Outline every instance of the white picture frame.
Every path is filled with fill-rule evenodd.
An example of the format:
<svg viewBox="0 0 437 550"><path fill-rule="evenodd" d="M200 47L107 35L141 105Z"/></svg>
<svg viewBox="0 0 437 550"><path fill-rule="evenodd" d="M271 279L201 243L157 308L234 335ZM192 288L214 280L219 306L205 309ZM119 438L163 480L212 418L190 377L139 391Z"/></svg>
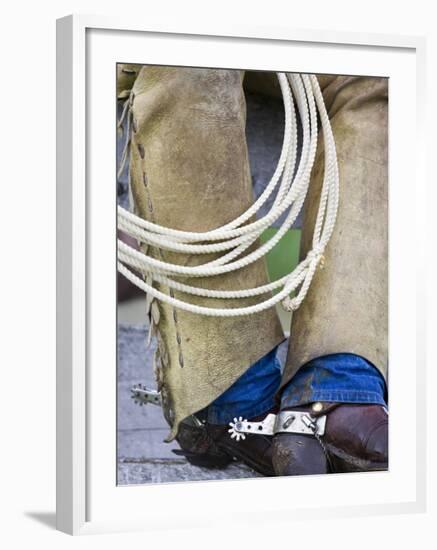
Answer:
<svg viewBox="0 0 437 550"><path fill-rule="evenodd" d="M221 521L230 515L224 504L231 499L243 523L289 517L299 518L423 511L426 505L425 426L419 421L425 410L424 308L424 250L418 236L425 222L416 214L425 201L424 161L411 144L421 145L423 137L423 105L425 42L421 37L327 32L285 28L195 26L156 25L120 18L73 15L57 21L57 465L57 529L72 534L179 526L199 526ZM390 365L401 365L390 371L390 472L338 475L121 487L115 486L116 388L115 308L115 196L108 181L115 182L115 61L127 62L342 74L368 74L390 77L389 127L390 225ZM403 247L415 254L414 262L402 263ZM411 442L407 449L402 447L402 435L408 430ZM106 302L114 296L113 308ZM408 214L408 231L403 222Z"/></svg>

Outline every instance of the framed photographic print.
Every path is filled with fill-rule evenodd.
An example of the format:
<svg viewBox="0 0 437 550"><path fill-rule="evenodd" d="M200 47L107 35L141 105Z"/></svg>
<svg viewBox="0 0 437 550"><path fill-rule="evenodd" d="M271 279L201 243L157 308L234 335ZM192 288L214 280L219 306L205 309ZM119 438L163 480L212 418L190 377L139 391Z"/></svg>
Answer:
<svg viewBox="0 0 437 550"><path fill-rule="evenodd" d="M256 518L309 517L346 513L379 513L423 509L426 481L423 453L425 438L418 421L424 402L424 362L420 350L423 303L418 293L421 246L417 237L422 222L416 214L425 194L421 160L412 146L421 140L420 80L423 76L423 41L418 38L261 29L168 28L97 17L71 16L58 21L58 168L57 513L59 530L74 534L102 531L206 524L226 518L230 500L245 523Z"/></svg>

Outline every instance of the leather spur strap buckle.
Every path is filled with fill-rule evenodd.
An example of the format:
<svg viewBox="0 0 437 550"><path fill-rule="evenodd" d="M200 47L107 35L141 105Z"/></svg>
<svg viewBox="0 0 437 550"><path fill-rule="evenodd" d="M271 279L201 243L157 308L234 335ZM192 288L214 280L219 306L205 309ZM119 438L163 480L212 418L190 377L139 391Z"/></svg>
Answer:
<svg viewBox="0 0 437 550"><path fill-rule="evenodd" d="M304 411L281 411L276 415L271 413L267 415L263 421L259 422L252 422L241 417L233 419L235 420L229 423L230 428L228 431L231 437L237 441L246 439L246 434L254 434L272 436L278 433L292 433L319 436L323 435L325 431L326 419L326 415L315 417Z"/></svg>
<svg viewBox="0 0 437 550"><path fill-rule="evenodd" d="M325 433L326 415L315 417L305 411L282 411L277 414L268 414L263 421L255 422L241 418L234 418L233 422L229 423L230 428L228 431L231 437L237 441L244 440L247 434L254 434L272 436L278 433L293 433L317 436L321 436ZM131 388L131 397L135 402L141 406L148 404L153 404L158 406L162 406L161 393L157 391L139 384ZM196 425L203 425L194 415L188 419Z"/></svg>

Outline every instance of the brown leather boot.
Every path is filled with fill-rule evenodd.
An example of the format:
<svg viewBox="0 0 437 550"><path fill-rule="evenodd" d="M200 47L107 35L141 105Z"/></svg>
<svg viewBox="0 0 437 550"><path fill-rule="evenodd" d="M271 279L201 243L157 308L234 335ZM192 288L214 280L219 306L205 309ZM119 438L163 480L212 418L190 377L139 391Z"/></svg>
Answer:
<svg viewBox="0 0 437 550"><path fill-rule="evenodd" d="M274 476L275 472L272 463L272 437L258 434L247 434L244 440L237 441L231 437L229 424L221 425L197 422L190 425L184 422L180 425L176 439L181 447L181 451L172 451L177 454L185 456L189 462L195 465L213 468L224 468L235 459L244 463L257 472L265 476ZM249 419L253 422L261 422L268 414L277 411L269 411L265 414Z"/></svg>
<svg viewBox="0 0 437 550"><path fill-rule="evenodd" d="M257 472L265 476L275 476L275 473L272 462L272 437L270 436L255 434L247 434L244 440L237 441L230 436L229 429L229 425L217 425L209 424L208 430L218 447L236 459L243 462ZM251 419L248 421L259 422L263 420L267 414Z"/></svg>
<svg viewBox="0 0 437 550"><path fill-rule="evenodd" d="M176 438L181 448L180 450L173 450L174 454L185 456L192 465L216 469L220 469L224 468L233 461L233 457L226 452L218 447L208 432L206 425L198 420L193 416L189 420L185 421L180 424Z"/></svg>
<svg viewBox="0 0 437 550"><path fill-rule="evenodd" d="M326 422L324 434L319 436L303 435L291 433L278 433L274 436L272 445L273 465L277 475L295 475L385 470L388 470L388 415L386 409L379 405L324 403L317 402L304 407L293 408L293 410L308 411L310 417L315 420L326 415Z"/></svg>

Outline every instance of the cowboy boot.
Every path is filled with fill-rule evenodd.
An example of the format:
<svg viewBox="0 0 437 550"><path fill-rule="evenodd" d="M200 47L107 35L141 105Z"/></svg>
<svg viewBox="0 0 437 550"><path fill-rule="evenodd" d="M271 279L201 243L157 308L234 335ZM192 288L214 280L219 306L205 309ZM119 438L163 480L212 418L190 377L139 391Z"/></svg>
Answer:
<svg viewBox="0 0 437 550"><path fill-rule="evenodd" d="M276 348L255 364L228 390L204 410L181 422L176 438L182 449L175 454L182 454L193 464L215 468L222 468L233 460L239 460L266 477L274 475L271 448L272 439L263 430L269 419L274 416L278 408L275 402L275 395L281 379L280 364L276 356ZM244 416L250 418L246 421L250 431L243 434L237 433L235 423Z"/></svg>
<svg viewBox="0 0 437 550"><path fill-rule="evenodd" d="M176 454L183 456L193 465L216 469L224 468L235 460L240 461L262 475L267 476L275 476L272 460L272 438L263 434L247 434L243 440L237 440L232 438L229 424L212 424L200 419L196 414L180 423L176 439L182 449L172 451ZM270 414L275 413L277 409L272 410L252 418L247 422L262 422Z"/></svg>
<svg viewBox="0 0 437 550"><path fill-rule="evenodd" d="M388 417L386 409L379 405L347 404L316 402L310 405L282 410L291 414L295 411L305 411L314 426L314 434L279 433L274 436L272 448L273 465L277 475L296 475L388 470ZM326 421L322 434L317 432L317 421L322 418Z"/></svg>

